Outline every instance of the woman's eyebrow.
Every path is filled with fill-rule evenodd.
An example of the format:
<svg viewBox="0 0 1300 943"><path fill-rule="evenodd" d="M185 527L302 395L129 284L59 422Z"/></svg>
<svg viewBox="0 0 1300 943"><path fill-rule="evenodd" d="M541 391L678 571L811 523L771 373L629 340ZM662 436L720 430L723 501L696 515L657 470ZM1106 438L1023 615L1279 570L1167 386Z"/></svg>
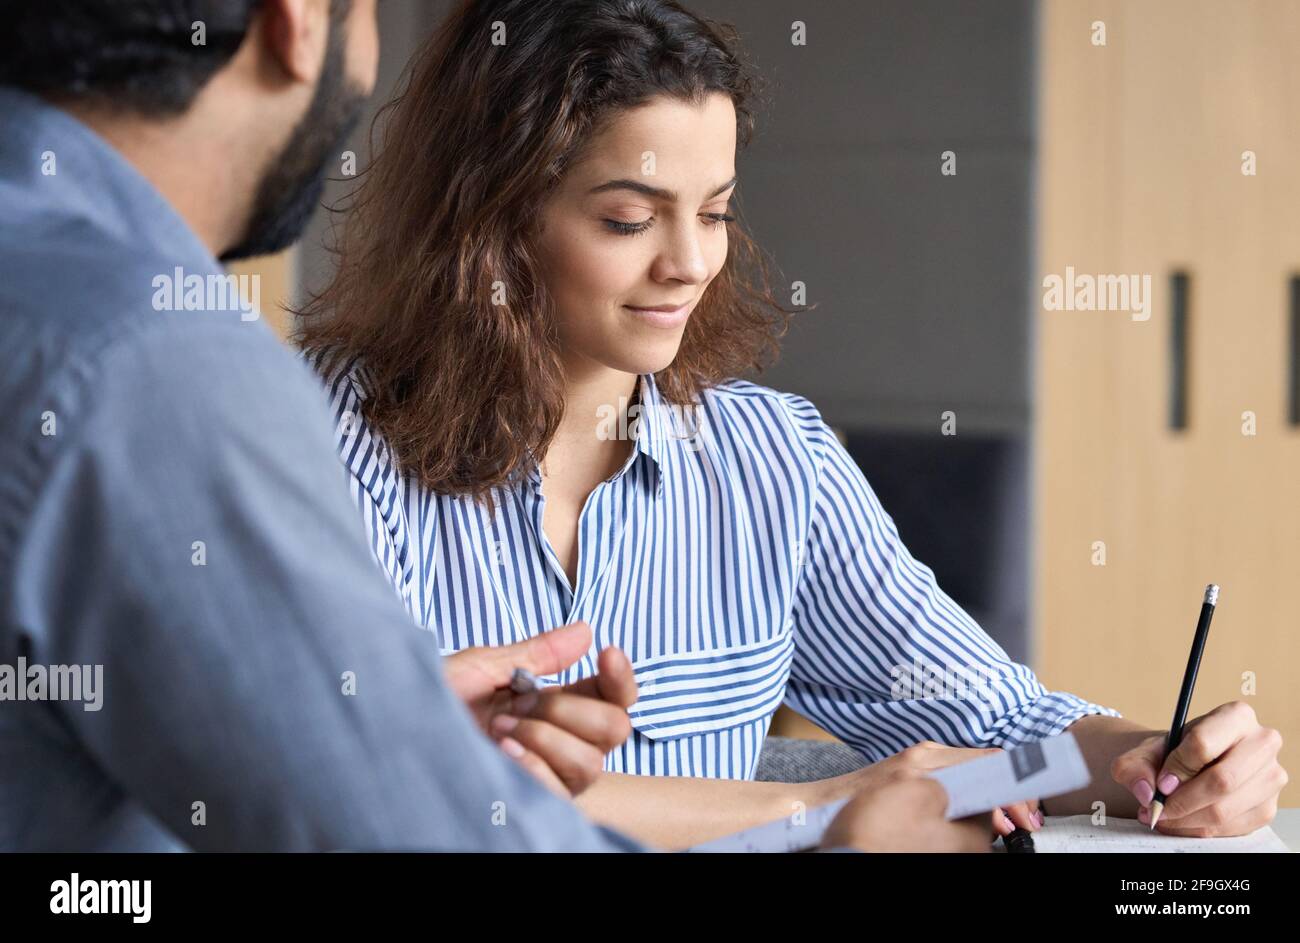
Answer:
<svg viewBox="0 0 1300 943"><path fill-rule="evenodd" d="M628 190L670 202L676 202L678 198L677 192L651 186L634 180L626 179L617 179L606 182L591 189L588 193L592 194L616 190ZM738 177L733 178L715 189L708 198L717 196L737 183Z"/></svg>

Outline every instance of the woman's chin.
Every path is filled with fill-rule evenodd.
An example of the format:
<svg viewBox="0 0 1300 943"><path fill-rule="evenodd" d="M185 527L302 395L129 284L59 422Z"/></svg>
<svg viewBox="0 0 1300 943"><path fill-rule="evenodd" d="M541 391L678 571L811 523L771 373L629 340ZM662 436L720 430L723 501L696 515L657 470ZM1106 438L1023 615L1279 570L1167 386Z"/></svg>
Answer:
<svg viewBox="0 0 1300 943"><path fill-rule="evenodd" d="M619 369L640 375L647 374L656 374L669 367L676 358L680 345L680 339L670 344L653 345L640 348L629 357L625 355L621 360L623 364Z"/></svg>

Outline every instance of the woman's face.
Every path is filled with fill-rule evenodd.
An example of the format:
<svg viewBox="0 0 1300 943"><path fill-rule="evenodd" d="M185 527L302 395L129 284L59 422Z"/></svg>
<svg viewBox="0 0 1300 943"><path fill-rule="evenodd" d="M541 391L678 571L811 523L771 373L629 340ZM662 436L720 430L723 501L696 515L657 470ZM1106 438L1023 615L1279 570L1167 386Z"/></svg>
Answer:
<svg viewBox="0 0 1300 943"><path fill-rule="evenodd" d="M543 210L539 249L547 288L555 303L563 355L570 370L601 366L632 374L655 373L667 367L676 355L687 320L727 258L728 239L725 221L735 176L736 114L729 96L716 92L698 106L664 96L615 117L591 142L585 158L571 168Z"/></svg>

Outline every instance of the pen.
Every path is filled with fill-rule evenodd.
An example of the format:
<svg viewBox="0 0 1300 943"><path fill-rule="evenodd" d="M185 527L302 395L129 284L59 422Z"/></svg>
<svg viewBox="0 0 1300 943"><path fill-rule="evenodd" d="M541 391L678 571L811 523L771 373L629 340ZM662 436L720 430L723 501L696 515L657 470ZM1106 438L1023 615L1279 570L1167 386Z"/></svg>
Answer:
<svg viewBox="0 0 1300 943"><path fill-rule="evenodd" d="M1219 593L1219 586L1210 583L1206 588L1193 642L1166 745L1166 756L1176 748L1181 741L1197 675ZM1163 810L1166 797L1157 787L1150 805L1150 829L1154 829Z"/></svg>
<svg viewBox="0 0 1300 943"><path fill-rule="evenodd" d="M521 667L514 669L509 685L510 690L517 695L526 695L540 690L540 685L536 676L526 669Z"/></svg>
<svg viewBox="0 0 1300 943"><path fill-rule="evenodd" d="M1023 828L1017 826L1011 833L1003 837L1003 842L1007 853L1036 853L1032 834Z"/></svg>

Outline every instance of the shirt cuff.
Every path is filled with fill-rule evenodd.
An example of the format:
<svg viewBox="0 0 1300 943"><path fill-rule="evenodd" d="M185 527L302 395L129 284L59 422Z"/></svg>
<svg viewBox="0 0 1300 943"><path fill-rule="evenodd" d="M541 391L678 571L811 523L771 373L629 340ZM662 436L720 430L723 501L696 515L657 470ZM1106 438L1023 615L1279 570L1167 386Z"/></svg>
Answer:
<svg viewBox="0 0 1300 943"><path fill-rule="evenodd" d="M1035 698L1000 718L996 728L994 741L997 745L1008 748L1058 735L1079 719L1087 715L1122 716L1118 711L1090 702L1067 692L1049 692Z"/></svg>

